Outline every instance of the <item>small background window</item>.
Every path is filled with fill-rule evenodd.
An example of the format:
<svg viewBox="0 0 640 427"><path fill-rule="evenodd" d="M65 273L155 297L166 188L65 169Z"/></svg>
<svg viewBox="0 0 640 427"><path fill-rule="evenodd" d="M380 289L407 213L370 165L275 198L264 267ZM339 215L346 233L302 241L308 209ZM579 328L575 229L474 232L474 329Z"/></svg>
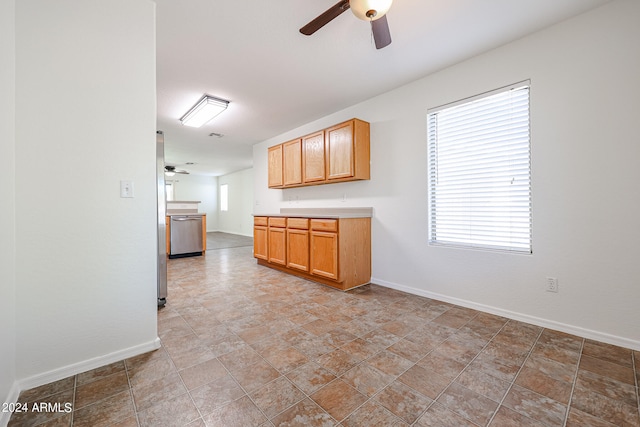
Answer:
<svg viewBox="0 0 640 427"><path fill-rule="evenodd" d="M174 199L174 187L173 182L168 181L166 182L165 183L165 190L166 200L169 201L173 201Z"/></svg>
<svg viewBox="0 0 640 427"><path fill-rule="evenodd" d="M222 184L220 187L220 210L223 211L228 211L228 184Z"/></svg>

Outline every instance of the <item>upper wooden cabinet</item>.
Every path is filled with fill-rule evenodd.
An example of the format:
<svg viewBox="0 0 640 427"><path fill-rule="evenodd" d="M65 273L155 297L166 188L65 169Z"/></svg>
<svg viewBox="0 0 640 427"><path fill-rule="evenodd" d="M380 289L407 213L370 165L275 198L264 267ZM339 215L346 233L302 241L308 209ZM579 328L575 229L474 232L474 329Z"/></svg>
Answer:
<svg viewBox="0 0 640 427"><path fill-rule="evenodd" d="M303 168L303 179L304 183L314 183L320 181L324 181L326 176L325 171L325 156L324 131L320 131L302 138Z"/></svg>
<svg viewBox="0 0 640 427"><path fill-rule="evenodd" d="M276 146L270 147L268 150L268 187L283 187L283 145L281 144Z"/></svg>
<svg viewBox="0 0 640 427"><path fill-rule="evenodd" d="M370 123L357 119L352 119L345 122L289 142L270 147L268 152L269 188L282 188L304 186L356 180L370 180Z"/></svg>
<svg viewBox="0 0 640 427"><path fill-rule="evenodd" d="M326 177L328 181L362 179L370 179L370 146L369 123L356 119L352 120L325 130L326 170Z"/></svg>
<svg viewBox="0 0 640 427"><path fill-rule="evenodd" d="M292 186L302 184L302 152L301 139L299 139L282 144L283 154L283 186Z"/></svg>

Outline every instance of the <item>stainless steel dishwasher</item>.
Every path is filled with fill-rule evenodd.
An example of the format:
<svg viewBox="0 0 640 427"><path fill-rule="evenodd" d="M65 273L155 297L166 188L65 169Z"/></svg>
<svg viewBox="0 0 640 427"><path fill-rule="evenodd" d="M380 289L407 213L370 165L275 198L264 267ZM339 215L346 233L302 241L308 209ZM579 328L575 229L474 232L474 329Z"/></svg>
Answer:
<svg viewBox="0 0 640 427"><path fill-rule="evenodd" d="M202 215L190 215L171 215L170 224L170 253L169 258L176 258L181 257L202 255L203 251L203 244Z"/></svg>

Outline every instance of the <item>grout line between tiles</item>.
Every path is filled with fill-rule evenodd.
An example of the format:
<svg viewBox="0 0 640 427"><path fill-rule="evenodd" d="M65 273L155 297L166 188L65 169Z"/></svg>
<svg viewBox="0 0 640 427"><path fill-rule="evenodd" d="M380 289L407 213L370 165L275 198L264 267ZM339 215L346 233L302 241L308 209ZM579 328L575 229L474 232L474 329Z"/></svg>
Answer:
<svg viewBox="0 0 640 427"><path fill-rule="evenodd" d="M76 395L77 389L78 375L74 375L74 384L72 396L72 409L70 419L71 417L69 426L72 427L74 422L74 416L76 411L75 408Z"/></svg>
<svg viewBox="0 0 640 427"><path fill-rule="evenodd" d="M338 420L334 418L331 414L319 405L303 390L296 386L286 375L286 373L282 373L272 365L267 359L263 357L264 360L268 363L281 374L280 376L284 377L288 381L297 389L301 391L301 392L305 397L299 401L296 402L279 413L275 415L271 418L274 418L306 399L308 399L316 405L323 411L339 424L347 418L354 413L363 405L372 398L367 397L367 400L346 415L343 420ZM336 377L333 380L319 388L313 391L315 393L326 387L333 382L341 378L345 373L358 366L362 363L368 359L365 359L360 361L352 367L340 375L338 373L326 368L330 372ZM338 350L345 345L358 339L365 339L358 335L355 339L345 343L338 347L335 347L333 344L329 344L333 349L325 354ZM292 344L288 344L293 348L308 356L308 355L299 348ZM309 358L309 363L317 364L316 360L312 358ZM303 328L304 325L297 325L298 328ZM268 384L277 380L277 378L267 383ZM374 354L377 354L385 349L382 349ZM394 414L392 415L400 420L401 419ZM293 369L287 372L292 372L296 369ZM313 334L316 337L321 337L320 336ZM272 419L266 418L271 422ZM312 332L306 331L310 333ZM319 304L324 305L325 304Z"/></svg>
<svg viewBox="0 0 640 427"><path fill-rule="evenodd" d="M137 426L140 427L140 422L138 414L137 406L133 395L133 389L130 378L129 374L129 370L127 364L125 360L123 360L125 374L126 374L130 397L132 402L135 417Z"/></svg>
<svg viewBox="0 0 640 427"><path fill-rule="evenodd" d="M580 362L581 362L583 349L584 349L585 340L584 337L581 341L581 344L579 352L579 356L577 361L575 370L574 377L567 407L563 424L563 427L567 424L572 403L573 398L573 394L576 386L579 370Z"/></svg>
<svg viewBox="0 0 640 427"><path fill-rule="evenodd" d="M229 405L243 397L246 396L252 403L260 412L270 424L272 424L270 419L264 412L256 403L253 398L248 391L235 377L228 369L219 359L217 355L215 358L220 363L227 373L240 388L244 392L244 396L241 397L228 402L216 408L214 411ZM230 332L243 341L250 348L254 351L256 351L263 360L280 374L278 377L262 385L254 390L255 391L275 381L280 377L284 377L288 380L285 376L278 371L271 363L258 352L249 344L247 343L233 331ZM234 352L232 351L228 352L223 354L224 355ZM201 413L201 417L204 423L204 417ZM188 390L189 394L191 398L191 391ZM284 410L290 409L289 407ZM294 405L298 403L297 401ZM196 407L200 413L199 409Z"/></svg>
<svg viewBox="0 0 640 427"><path fill-rule="evenodd" d="M493 339L504 327L508 322L504 322L506 323L495 333L492 336L482 348L448 384L443 389L432 401L420 414L412 424L414 424L436 403L438 398L444 393L467 368L488 345ZM424 359L438 348L438 346L447 341L451 337L447 337L446 339L438 343L436 347L431 350L415 363L411 366L417 366L418 362ZM477 318L480 313L478 312L467 322L459 328L455 329L458 331L469 323L474 319ZM411 389L421 394L420 392L407 385ZM410 367L401 374L401 375L408 371L412 367ZM441 314L441 315L452 309L450 308ZM475 424L472 420L467 420ZM433 319L428 322L429 324Z"/></svg>
<svg viewBox="0 0 640 427"><path fill-rule="evenodd" d="M202 414L200 410L197 405L196 405L190 390L188 388L184 382L181 375L180 376L179 371L176 370L176 374L177 372L179 379L180 377L180 381L184 387L188 396L190 400L194 406L195 407L200 419L204 422L204 419ZM189 421L189 423L197 421L197 419L196 419ZM176 398L178 397L180 396L176 396Z"/></svg>
<svg viewBox="0 0 640 427"><path fill-rule="evenodd" d="M182 385L183 385L190 400L194 406L200 418L204 424L204 419L203 415L197 405L196 405L191 392L186 385L180 374L180 371L197 365L200 363L195 363L182 369L178 369L174 362L173 358L165 348L164 350L168 358L169 358ZM176 311L177 315L176 317L180 317L187 326L191 332L194 336L199 337L198 334L184 317L180 311ZM137 406L134 399L134 405L136 416L138 422L138 426L140 426L138 411ZM132 398L133 396L133 387L131 387ZM226 367L220 362L220 363L226 371ZM160 338L162 347L165 347L162 344L162 338ZM192 422L198 421L197 419L189 421ZM172 398L176 398L183 395L179 395ZM218 360L217 355L214 359Z"/></svg>
<svg viewBox="0 0 640 427"><path fill-rule="evenodd" d="M438 395L435 399L431 399L412 387L406 384L402 383L407 387L413 391L423 396L427 397L431 401L420 413L416 418L410 425L414 425L428 410L431 407L436 403L436 401L453 382L458 378L477 356L477 354L460 372L459 374L455 376L443 390ZM345 419L349 416L357 411L368 402L371 401L391 384L395 381L399 380L400 376L401 376L413 367L417 365L420 360L422 360L432 353L438 347L436 346L419 359L406 369L396 376L393 381L382 388L375 393L364 402L351 412ZM395 417L400 420L404 422L404 420L386 408L385 406L381 405L384 410L390 413ZM498 332L496 332L480 351L482 351L495 336L508 322L506 322L500 329ZM456 329L457 332L464 326L470 322L477 317L480 313L477 313L464 325ZM373 357L378 354L388 349L388 347L386 347L381 350L369 358ZM438 346L445 342L450 338L448 337L437 343ZM351 368L352 369L369 359L365 359L357 364L357 365ZM409 333L403 335L400 339L404 339ZM445 311L441 315L447 312L450 308ZM414 313L417 309L410 312L410 313ZM427 322L428 324L431 320ZM375 367L372 368L376 369Z"/></svg>
<svg viewBox="0 0 640 427"><path fill-rule="evenodd" d="M529 350L518 371L509 385L502 398L498 404L496 410L489 420L486 426L489 426L494 419L503 403L511 390L515 384L516 381L520 373L524 367L540 338L545 329L546 328L541 328L540 332L531 346ZM505 325L509 323L508 321Z"/></svg>
<svg viewBox="0 0 640 427"><path fill-rule="evenodd" d="M482 348L477 353L465 366L449 383L436 397L433 402L425 411L429 409L444 393L470 366L478 357L489 345L493 340L506 326L512 320L507 320L498 331L496 331ZM500 401L494 413L486 425L489 425L493 418L497 412L502 402ZM473 423L473 421L469 420L465 417L464 418ZM508 389L505 393L505 397L508 392ZM503 398L504 401L504 395Z"/></svg>
<svg viewBox="0 0 640 427"><path fill-rule="evenodd" d="M414 425L433 405L437 403L437 400L446 390L469 366L490 343L495 337L510 321L506 321L499 330L495 332L487 342L469 362L465 366L434 399L426 396L432 402L425 407L411 424ZM436 346L429 351L409 367L396 376L392 382L397 380L405 373L413 367L418 365L419 361L424 359L436 350L438 346L449 340L451 336L450 336L436 343ZM352 414L365 404L381 393L388 385L375 393L366 401L352 412ZM457 328L455 328L456 332L458 331L480 315L478 311L473 317L468 320L465 324ZM402 384L420 395L425 396L421 392L402 382ZM385 410L390 413L395 417L403 421L399 416L390 412L386 407L382 406ZM453 305L446 310L438 315L438 317L444 314L453 308ZM423 308L417 308L406 314L413 313ZM403 339L412 332L411 331L399 338ZM434 319L430 319L425 323L431 323ZM467 420L473 424L477 425L474 421ZM386 347L376 354L387 349L389 347ZM359 363L364 363L367 359Z"/></svg>
<svg viewBox="0 0 640 427"><path fill-rule="evenodd" d="M638 418L640 421L640 382L639 384L640 373L638 363L639 362L636 358L636 353L640 353L632 350L631 352L632 362L633 371L636 389L636 400L638 412Z"/></svg>

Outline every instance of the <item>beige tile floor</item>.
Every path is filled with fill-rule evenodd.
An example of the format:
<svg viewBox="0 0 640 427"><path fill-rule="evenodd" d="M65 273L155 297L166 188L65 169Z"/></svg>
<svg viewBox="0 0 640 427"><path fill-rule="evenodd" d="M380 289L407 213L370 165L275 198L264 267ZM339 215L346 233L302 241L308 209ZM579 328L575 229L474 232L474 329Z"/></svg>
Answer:
<svg viewBox="0 0 640 427"><path fill-rule="evenodd" d="M73 402L73 412L15 414L9 426L207 426L211 427L254 426L456 426L640 426L638 387L640 380L640 353L476 311L372 285L344 293L256 265L249 247L210 251L203 257L170 260L168 305L159 312L158 327L162 349L21 393L21 402Z"/></svg>

